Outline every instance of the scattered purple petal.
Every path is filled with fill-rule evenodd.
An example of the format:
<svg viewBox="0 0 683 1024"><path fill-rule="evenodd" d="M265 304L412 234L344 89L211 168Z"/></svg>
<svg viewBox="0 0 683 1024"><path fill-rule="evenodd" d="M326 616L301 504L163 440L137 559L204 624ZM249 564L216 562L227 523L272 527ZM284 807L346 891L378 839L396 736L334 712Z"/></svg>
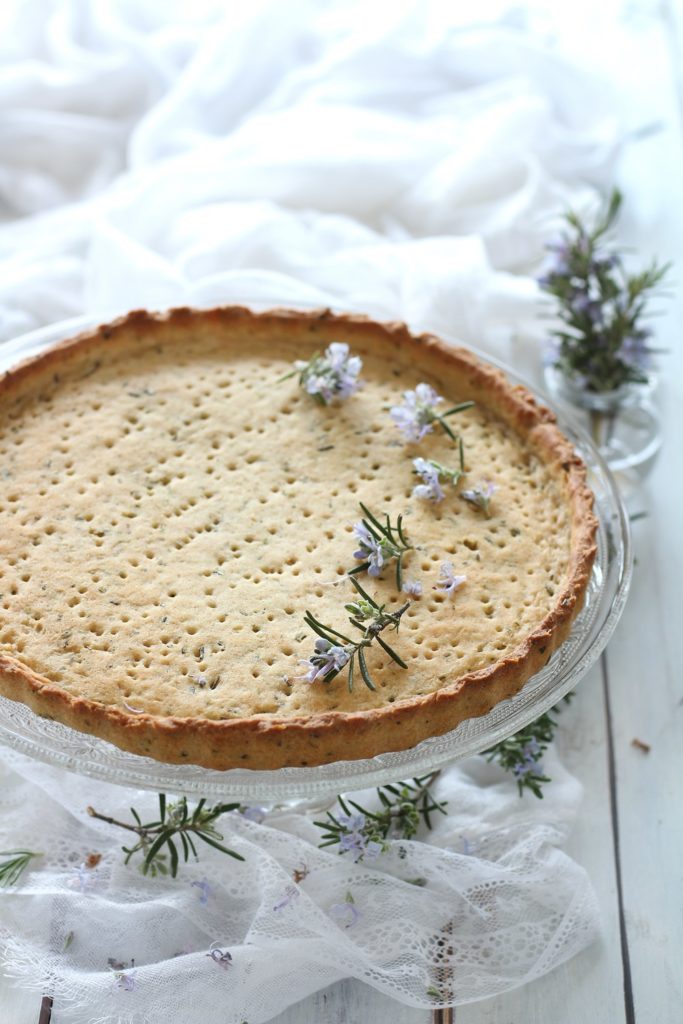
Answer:
<svg viewBox="0 0 683 1024"><path fill-rule="evenodd" d="M346 929L352 928L358 921L362 915L356 906L354 900L349 892L344 902L332 905L329 911L330 917Z"/></svg>
<svg viewBox="0 0 683 1024"><path fill-rule="evenodd" d="M242 815L245 819L258 824L262 823L265 819L268 813L266 807L256 805L244 808L241 812Z"/></svg>
<svg viewBox="0 0 683 1024"><path fill-rule="evenodd" d="M421 596L423 588L421 582L414 580L405 580L402 587L402 591L410 596L415 597Z"/></svg>
<svg viewBox="0 0 683 1024"><path fill-rule="evenodd" d="M283 896L272 908L274 912L280 912L293 903L300 895L299 889L293 885L287 887Z"/></svg>
<svg viewBox="0 0 683 1024"><path fill-rule="evenodd" d="M205 878L201 881L193 881L191 884L192 887L196 887L200 890L199 901L201 905L206 906L210 895L211 895L212 890Z"/></svg>

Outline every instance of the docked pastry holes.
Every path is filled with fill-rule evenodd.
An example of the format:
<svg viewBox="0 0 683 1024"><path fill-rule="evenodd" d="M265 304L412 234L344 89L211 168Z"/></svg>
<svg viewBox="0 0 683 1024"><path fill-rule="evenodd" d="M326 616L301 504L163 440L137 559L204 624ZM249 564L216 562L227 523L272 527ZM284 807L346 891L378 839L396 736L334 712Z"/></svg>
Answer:
<svg viewBox="0 0 683 1024"><path fill-rule="evenodd" d="M490 479L496 484L490 520L466 504L451 487L439 505L413 499L412 458L419 454L455 466L458 454L446 436L436 430L418 446L404 446L386 408L425 378L441 391L441 382L409 364L387 378L387 358L365 345L362 390L346 402L323 409L300 391L295 379L277 383L296 358L309 357L316 343L303 350L252 335L227 347L212 331L187 332L154 344L122 344L97 358L67 353L58 381L49 372L9 390L0 413L0 649L75 695L162 715L232 718L260 715L286 718L303 711L366 710L429 692L509 655L552 609L567 568L571 540L565 499L557 479L512 430L479 405L451 419L466 445L466 486ZM360 518L359 499L377 513L404 514L406 531L417 548L405 558L404 575L422 582L423 596L412 604L393 643L410 667L400 672L377 647L367 654L379 692L372 694L359 679L350 695L343 675L328 686L305 683L301 663L311 653L313 640L302 622L306 607L325 623L347 631L345 571L354 566L352 524ZM448 561L468 580L452 597L435 590L441 563ZM391 566L380 581L363 580L380 602L400 603ZM449 402L466 396L446 390Z"/></svg>

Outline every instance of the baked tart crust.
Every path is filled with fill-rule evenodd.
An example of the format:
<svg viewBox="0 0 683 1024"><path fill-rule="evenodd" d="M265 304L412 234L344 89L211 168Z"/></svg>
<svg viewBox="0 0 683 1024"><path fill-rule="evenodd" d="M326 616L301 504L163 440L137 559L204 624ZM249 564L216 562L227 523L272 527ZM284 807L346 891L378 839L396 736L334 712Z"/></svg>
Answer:
<svg viewBox="0 0 683 1024"><path fill-rule="evenodd" d="M583 464L547 409L473 354L429 335L413 336L403 324L374 322L361 316L228 307L202 311L180 308L160 315L139 311L74 338L8 372L0 381L0 692L39 713L143 756L218 769L317 765L402 750L485 713L519 690L565 640L584 599L595 554L596 518ZM349 629L344 605L354 597L345 574L357 564L352 524L361 518L360 501L378 515L402 516L413 549L405 556L404 575L423 584L390 641L408 667L402 670L376 645L366 655L378 690L370 691L358 676L350 693L344 671L329 682L307 682L305 666L315 639L302 621L306 608L338 630ZM476 404L448 421L463 438L466 476L437 503L415 498L412 459L419 456L453 466L455 447L438 428L418 443L405 443L388 411L421 381L429 384L451 404L472 399ZM319 405L286 375L296 360L307 360L333 342L344 342L363 359L363 388L343 401ZM405 601L389 566L379 579L357 577L379 602L395 609ZM482 480L496 483L489 516L462 499L460 492ZM467 579L452 595L438 589L439 569L447 561Z"/></svg>

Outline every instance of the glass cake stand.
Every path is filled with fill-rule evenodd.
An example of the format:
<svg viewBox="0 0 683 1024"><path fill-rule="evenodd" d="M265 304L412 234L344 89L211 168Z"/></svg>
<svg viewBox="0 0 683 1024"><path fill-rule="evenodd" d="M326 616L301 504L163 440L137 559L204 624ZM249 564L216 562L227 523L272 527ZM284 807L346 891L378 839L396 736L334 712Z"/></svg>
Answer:
<svg viewBox="0 0 683 1024"><path fill-rule="evenodd" d="M589 481L595 495L598 520L597 554L584 606L566 640L544 668L526 683L517 695L496 705L488 714L465 721L445 735L428 739L409 750L321 766L261 771L238 769L220 772L191 765L169 765L126 752L98 738L83 734L59 723L41 718L22 704L0 697L0 742L34 758L87 776L126 786L162 792L236 800L245 803L281 803L296 800L319 800L341 793L422 775L436 768L483 751L527 725L558 702L594 664L610 638L626 602L632 567L629 524L614 478L587 434L566 413L555 410L561 427L588 467ZM74 323L53 329L30 335L30 343L0 352L0 371L73 331ZM523 384L544 404L553 408L552 402L507 367L481 352L481 358L500 367L513 382ZM84 320L77 327L90 326Z"/></svg>

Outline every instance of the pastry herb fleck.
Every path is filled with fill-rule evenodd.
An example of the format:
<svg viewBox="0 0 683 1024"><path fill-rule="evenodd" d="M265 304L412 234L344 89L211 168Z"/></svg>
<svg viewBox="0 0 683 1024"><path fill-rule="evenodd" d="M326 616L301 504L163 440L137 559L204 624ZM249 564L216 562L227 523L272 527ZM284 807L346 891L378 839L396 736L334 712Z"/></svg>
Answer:
<svg viewBox="0 0 683 1024"><path fill-rule="evenodd" d="M670 269L670 264L659 265L655 260L649 268L635 274L627 274L621 254L605 242L621 208L622 195L615 189L595 226L590 230L574 212L568 212L565 217L567 227L559 239L546 245L553 257L539 280L541 288L556 300L556 312L563 326L552 333L559 345L554 365L577 386L589 392L611 391L628 382L645 383L653 352L649 343L653 332L642 324L649 294L661 284Z"/></svg>
<svg viewBox="0 0 683 1024"><path fill-rule="evenodd" d="M359 375L362 368L362 360L357 356L350 356L348 344L333 341L321 356L318 352L308 361L296 361L294 370L279 379L278 384L298 374L300 386L321 405L328 405L335 398L344 399L355 393L361 385Z"/></svg>
<svg viewBox="0 0 683 1024"><path fill-rule="evenodd" d="M183 796L177 801L168 805L165 794L159 794L159 818L143 824L137 810L130 808L135 824L118 821L110 817L99 813L92 807L87 807L87 813L92 817L132 832L137 836L137 843L129 848L123 847L126 865L136 854L141 854L143 858L140 868L143 874L177 876L181 853L186 864L192 855L196 861L198 856L194 840L197 839L238 860L245 858L221 844L223 836L215 827L216 820L224 813L239 809L239 803L222 804L206 807L206 800L202 798L192 811L188 808L187 799Z"/></svg>
<svg viewBox="0 0 683 1024"><path fill-rule="evenodd" d="M371 811L351 799L340 796L336 799L342 811L335 814L328 811L326 820L314 822L323 832L321 847L338 846L340 854L350 853L356 862L366 858L372 859L388 848L388 841L392 839L411 839L416 836L421 820L431 830L431 815L435 813L446 814L446 803L435 799L431 789L440 773L438 769L424 777L416 778L409 782L399 782L379 787L377 792L380 808Z"/></svg>
<svg viewBox="0 0 683 1024"><path fill-rule="evenodd" d="M366 651L376 641L397 665L406 670L407 665L380 635L387 628L398 631L401 617L410 606L409 601L395 611L386 611L386 605L378 605L366 592L354 577L350 576L350 581L360 597L345 606L351 625L363 634L359 641L319 622L308 609L303 620L317 636L313 655L301 662L309 668L304 678L310 682L321 681L328 684L348 665L348 691L353 689L356 664L367 687L371 690L376 690L367 666Z"/></svg>
<svg viewBox="0 0 683 1024"><path fill-rule="evenodd" d="M360 546L354 554L355 558L361 560L361 564L348 571L350 576L366 570L371 577L378 577L385 564L396 558L396 584L399 591L403 588L402 563L404 555L413 548L403 530L403 516L399 514L393 527L388 513L384 517L384 524L361 502L360 507L364 515L363 519L353 525L353 531Z"/></svg>

